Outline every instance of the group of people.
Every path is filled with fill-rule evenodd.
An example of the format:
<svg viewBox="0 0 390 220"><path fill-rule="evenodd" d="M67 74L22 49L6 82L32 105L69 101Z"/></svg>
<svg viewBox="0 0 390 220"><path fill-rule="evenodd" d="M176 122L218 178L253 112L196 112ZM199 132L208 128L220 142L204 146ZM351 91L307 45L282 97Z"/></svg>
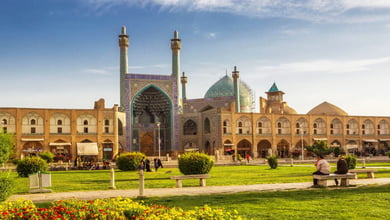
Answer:
<svg viewBox="0 0 390 220"><path fill-rule="evenodd" d="M317 160L315 164L316 168L316 171L312 174L315 175L329 175L330 173L330 166L328 162L326 161L322 155L318 155L317 158ZM342 154L341 153L338 157L336 169L335 174L344 174L348 173L348 167L347 163ZM316 186L318 185L318 179L314 179L313 177L313 185ZM335 179L335 182L336 186L339 184L338 179Z"/></svg>
<svg viewBox="0 0 390 220"><path fill-rule="evenodd" d="M150 164L150 160L147 158L143 158L141 161L141 162L139 166L139 170L146 170L146 172L152 172ZM161 160L158 158L154 158L153 161L154 167L156 172L157 172L159 168L163 168L163 166Z"/></svg>

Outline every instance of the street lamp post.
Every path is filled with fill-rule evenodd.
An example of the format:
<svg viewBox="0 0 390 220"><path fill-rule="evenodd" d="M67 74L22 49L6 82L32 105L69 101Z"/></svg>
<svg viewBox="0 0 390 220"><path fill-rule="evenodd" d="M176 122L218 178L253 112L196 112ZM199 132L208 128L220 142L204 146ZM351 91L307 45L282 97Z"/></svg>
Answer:
<svg viewBox="0 0 390 220"><path fill-rule="evenodd" d="M304 159L304 153L303 138L303 128L302 127L303 127L301 123L300 127L301 127L300 129L301 133L300 131L301 135L301 155L303 161Z"/></svg>
<svg viewBox="0 0 390 220"><path fill-rule="evenodd" d="M160 122L157 123L157 127L158 131L157 129L158 133L158 141L157 139L158 143L158 157L160 160L160 145L161 147L160 140L161 142L160 137Z"/></svg>

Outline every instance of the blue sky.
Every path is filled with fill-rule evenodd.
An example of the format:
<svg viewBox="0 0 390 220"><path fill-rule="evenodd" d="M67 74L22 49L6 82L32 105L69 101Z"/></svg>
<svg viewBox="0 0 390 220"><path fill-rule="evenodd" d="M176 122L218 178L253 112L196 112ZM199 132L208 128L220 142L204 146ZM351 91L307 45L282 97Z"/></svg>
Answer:
<svg viewBox="0 0 390 220"><path fill-rule="evenodd" d="M351 115L390 116L389 84L390 80L390 0L256 0L45 0L1 0L0 5L0 80L1 107L76 108L92 108L94 101L104 97L108 108L119 102L119 52L117 37L122 26L126 26L131 41L129 49L129 73L171 74L170 40L177 29L182 40L181 69L188 77L187 94L188 98L201 98L212 84L225 75L226 69L230 75L235 65L239 69L241 79L253 89L257 100L276 82L279 89L285 92L285 101L299 113L304 114L317 105L326 101L338 106Z"/></svg>

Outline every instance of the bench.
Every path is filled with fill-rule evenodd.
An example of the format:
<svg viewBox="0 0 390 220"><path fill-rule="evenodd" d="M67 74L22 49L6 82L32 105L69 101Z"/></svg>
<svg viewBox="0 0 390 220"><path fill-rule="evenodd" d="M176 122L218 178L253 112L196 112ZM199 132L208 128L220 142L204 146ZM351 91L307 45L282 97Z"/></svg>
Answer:
<svg viewBox="0 0 390 220"><path fill-rule="evenodd" d="M210 178L210 175L208 174L196 174L194 175L187 175L175 176L171 176L170 179L172 179L176 180L176 186L177 188L181 188L182 186L182 180L185 179L200 179L200 186L205 187L206 185L206 178Z"/></svg>
<svg viewBox="0 0 390 220"><path fill-rule="evenodd" d="M337 179L341 179L340 186L349 186L349 179L355 179L356 174L350 173L346 173L348 174L338 174L320 175L313 175L314 180L315 179L318 179L318 185L322 186L327 187L327 180L331 179L332 180Z"/></svg>
<svg viewBox="0 0 390 220"><path fill-rule="evenodd" d="M353 173L367 173L367 178L375 178L374 173L375 172L377 172L377 169L369 169L363 168L365 169L353 169L348 171L348 172ZM356 174L356 179L358 178Z"/></svg>

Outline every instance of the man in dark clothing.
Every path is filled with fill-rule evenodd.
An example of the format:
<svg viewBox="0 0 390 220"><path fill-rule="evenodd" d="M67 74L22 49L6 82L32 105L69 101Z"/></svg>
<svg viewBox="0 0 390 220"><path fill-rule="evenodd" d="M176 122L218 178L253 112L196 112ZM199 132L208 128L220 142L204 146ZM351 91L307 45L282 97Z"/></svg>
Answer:
<svg viewBox="0 0 390 220"><path fill-rule="evenodd" d="M344 174L348 173L348 166L346 160L345 160L343 155L340 154L338 157L337 166L337 171L336 169L335 174ZM335 179L336 186L338 185L338 181L339 180Z"/></svg>

